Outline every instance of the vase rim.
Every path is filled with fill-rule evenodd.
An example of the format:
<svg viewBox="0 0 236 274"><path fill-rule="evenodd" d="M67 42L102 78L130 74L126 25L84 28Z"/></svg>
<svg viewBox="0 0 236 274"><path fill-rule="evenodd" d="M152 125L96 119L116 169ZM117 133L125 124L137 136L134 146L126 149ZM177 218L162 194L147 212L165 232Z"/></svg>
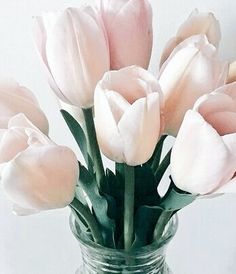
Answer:
<svg viewBox="0 0 236 274"><path fill-rule="evenodd" d="M72 231L77 240L84 246L91 249L91 248L97 251L97 252L100 250L110 252L114 252L122 254L126 253L127 254L142 254L147 252L151 252L155 249L160 249L164 246L169 243L169 241L173 238L176 233L178 226L178 217L176 213L175 215L173 215L169 222L166 226L166 228L159 242L155 241L150 244L143 246L144 247L135 248L130 251L126 251L123 249L116 249L103 246L92 241L82 239L79 235L79 234L74 231L74 229L72 229Z"/></svg>

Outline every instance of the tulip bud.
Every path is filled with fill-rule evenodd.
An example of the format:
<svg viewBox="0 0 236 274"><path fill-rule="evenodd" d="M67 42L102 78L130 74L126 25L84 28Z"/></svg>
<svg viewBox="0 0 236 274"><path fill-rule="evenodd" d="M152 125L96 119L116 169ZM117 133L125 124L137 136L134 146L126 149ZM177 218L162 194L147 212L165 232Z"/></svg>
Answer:
<svg viewBox="0 0 236 274"><path fill-rule="evenodd" d="M0 83L0 128L2 129L7 128L10 118L14 116L19 113L24 113L31 122L35 125L43 132L48 135L48 122L46 117L40 108L36 98L31 91L24 87L19 85L18 83L13 80L5 80Z"/></svg>
<svg viewBox="0 0 236 274"><path fill-rule="evenodd" d="M110 52L111 69L119 69L126 66L135 65L140 66L146 69L148 68L151 55L153 34L152 33L152 10L148 0L100 0L100 8L102 16L108 36Z"/></svg>
<svg viewBox="0 0 236 274"><path fill-rule="evenodd" d="M160 72L159 80L164 96L164 102L165 124L166 126L165 131L174 136L176 135L183 120L184 115L187 110L193 107L195 101L203 94L209 93L218 87L224 84L228 73L228 64L219 60L216 48L208 42L207 38L203 35L198 35L188 38L177 46L163 66Z"/></svg>
<svg viewBox="0 0 236 274"><path fill-rule="evenodd" d="M97 134L99 144L103 153L109 158L117 162L123 162L133 166L142 164L150 158L154 150L162 130L161 107L162 109L162 96L158 82L152 75L145 70L139 67L131 66L122 69L118 71L113 71L107 72L97 86L95 92L95 123Z"/></svg>
<svg viewBox="0 0 236 274"><path fill-rule="evenodd" d="M221 38L221 34L219 21L215 18L214 14L210 12L200 12L196 8L190 15L186 21L180 26L175 37L171 38L167 44L163 52L161 59L160 66L162 66L176 46L183 41L188 38L194 35L201 34L206 35L208 41L216 47L218 47Z"/></svg>
<svg viewBox="0 0 236 274"><path fill-rule="evenodd" d="M189 110L186 114L173 147L171 158L171 172L173 180L177 187L185 191L196 194L203 194L201 195L216 193L236 192L236 180L235 180L236 164L236 82L222 87L210 94L202 96L196 103L193 110Z"/></svg>
<svg viewBox="0 0 236 274"><path fill-rule="evenodd" d="M7 196L14 204L14 212L20 215L26 215L49 209L60 208L66 206L73 200L78 176L78 166L76 156L69 148L62 146L58 146L31 124L31 123L22 113L11 119L8 130L5 130L5 132L0 140L0 164L4 164L1 170L1 181L4 191ZM17 124L24 125L28 127L17 127Z"/></svg>
<svg viewBox="0 0 236 274"><path fill-rule="evenodd" d="M96 10L91 7L88 6L80 8L67 8L63 13L45 14L41 17L36 17L35 35L35 39L38 49L46 68L50 86L58 97L63 101L68 104L74 105L78 107L87 108L93 105L94 90L97 83L101 78L105 71L109 70L110 65L109 58L109 50L106 35L102 21Z"/></svg>

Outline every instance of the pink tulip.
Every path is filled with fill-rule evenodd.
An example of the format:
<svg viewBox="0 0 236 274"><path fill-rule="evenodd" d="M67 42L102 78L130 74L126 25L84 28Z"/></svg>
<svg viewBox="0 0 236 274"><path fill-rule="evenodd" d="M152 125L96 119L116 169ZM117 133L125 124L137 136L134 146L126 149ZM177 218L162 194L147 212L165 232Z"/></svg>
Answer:
<svg viewBox="0 0 236 274"><path fill-rule="evenodd" d="M42 133L22 114L18 114L9 121L9 129L4 132L0 139L0 148L1 182L4 191L7 196L14 204L14 210L16 214L22 215L26 215L49 209L59 208L67 206L74 198L75 189L78 176L78 166L76 156L69 148L62 146L58 146Z"/></svg>
<svg viewBox="0 0 236 274"><path fill-rule="evenodd" d="M159 77L159 81L164 95L164 104L165 124L166 126L165 131L174 136L176 135L183 120L184 115L187 110L193 107L195 101L202 95L212 91L225 83L228 72L228 64L219 60L216 48L208 42L207 38L203 35L197 35L189 38L179 44L162 67Z"/></svg>
<svg viewBox="0 0 236 274"><path fill-rule="evenodd" d="M177 45L186 39L194 35L201 34L205 34L208 39L209 43L213 44L216 47L218 47L221 38L221 34L219 21L215 18L214 14L209 12L199 12L196 8L190 15L186 21L180 26L175 37L171 38L164 49L161 59L160 65L161 67L166 60L167 60L171 53Z"/></svg>
<svg viewBox="0 0 236 274"><path fill-rule="evenodd" d="M148 0L100 0L100 9L107 33L109 42L110 54L111 69L119 69L126 66L135 65L140 66L144 68L148 68L152 47L152 10Z"/></svg>
<svg viewBox="0 0 236 274"><path fill-rule="evenodd" d="M7 128L8 123L9 119L19 113L24 113L31 122L36 126L43 132L48 135L48 122L46 117L40 108L36 98L31 91L24 87L19 85L18 83L13 80L5 80L0 83L0 128Z"/></svg>
<svg viewBox="0 0 236 274"><path fill-rule="evenodd" d="M155 148L157 142L162 131L162 96L159 85L155 77L145 70L139 67L131 66L122 69L118 71L107 72L97 86L95 92L95 124L98 137L98 141L102 151L107 157L117 162L124 162L133 166L141 164L147 161L151 156Z"/></svg>
<svg viewBox="0 0 236 274"><path fill-rule="evenodd" d="M80 107L87 108L93 105L94 90L97 83L102 77L105 71L109 70L110 65L109 58L109 50L106 35L102 21L97 11L89 5L81 8L69 8L62 12L45 14L41 17L36 17L35 32L35 39L37 47L47 71L48 79L52 89L60 99L66 103Z"/></svg>
<svg viewBox="0 0 236 274"><path fill-rule="evenodd" d="M177 187L185 191L196 194L208 194L217 193L236 192L236 179L234 178L236 170L236 82L222 87L210 94L202 96L196 103L193 110L189 110L186 114L178 134L172 151L171 160L171 171L173 180Z"/></svg>

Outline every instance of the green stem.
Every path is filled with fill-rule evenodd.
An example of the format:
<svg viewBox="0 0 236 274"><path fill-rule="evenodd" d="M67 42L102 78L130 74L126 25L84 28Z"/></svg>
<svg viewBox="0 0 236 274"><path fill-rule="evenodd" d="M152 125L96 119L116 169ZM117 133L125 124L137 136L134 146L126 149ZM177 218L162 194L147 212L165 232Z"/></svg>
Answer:
<svg viewBox="0 0 236 274"><path fill-rule="evenodd" d="M161 156L162 150L164 143L164 142L167 137L167 135L163 135L160 139L156 146L155 150L152 157L149 161L151 165L152 170L154 170L155 171L158 167L160 163Z"/></svg>
<svg viewBox="0 0 236 274"><path fill-rule="evenodd" d="M100 151L97 139L96 133L93 116L93 112L92 108L88 108L90 109L83 109L83 114L84 114L86 130L88 145L88 152L93 161L96 175L96 179L98 183L99 188L101 191L104 187L103 182L104 184L105 176L102 160Z"/></svg>
<svg viewBox="0 0 236 274"><path fill-rule="evenodd" d="M70 204L69 206L75 210L85 221L89 227L90 229L95 242L101 245L103 245L103 240L102 235L100 231L99 227L94 217L91 213L89 209L85 206L78 200L75 197L74 199Z"/></svg>
<svg viewBox="0 0 236 274"><path fill-rule="evenodd" d="M161 238L165 228L167 224L171 218L173 214L173 211L163 211L158 220L154 231L153 238L155 240L159 242Z"/></svg>
<svg viewBox="0 0 236 274"><path fill-rule="evenodd" d="M125 164L124 166L125 170L125 183L124 204L124 247L126 251L129 251L132 245L133 239L133 233L134 227L133 229L134 215L134 201L135 181L135 176L134 167L130 166L129 166Z"/></svg>
<svg viewBox="0 0 236 274"><path fill-rule="evenodd" d="M155 171L154 174L157 182L159 183L161 180L164 174L170 163L171 150L173 149L170 149L169 152L168 152L159 166Z"/></svg>

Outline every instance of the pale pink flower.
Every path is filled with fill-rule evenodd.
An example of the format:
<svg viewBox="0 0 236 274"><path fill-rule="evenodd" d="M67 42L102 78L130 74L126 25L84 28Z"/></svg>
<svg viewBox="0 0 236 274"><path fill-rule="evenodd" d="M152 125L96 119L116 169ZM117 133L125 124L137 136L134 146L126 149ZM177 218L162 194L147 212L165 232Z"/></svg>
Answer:
<svg viewBox="0 0 236 274"><path fill-rule="evenodd" d="M204 94L209 93L225 83L228 72L228 63L221 61L218 56L216 48L208 42L206 36L202 35L197 35L189 38L177 46L163 66L160 72L159 78L159 82L164 95L165 132L174 136L176 135L182 122L185 112L192 107L197 99Z"/></svg>
<svg viewBox="0 0 236 274"><path fill-rule="evenodd" d="M79 171L76 157L72 150L64 146L58 146L45 135L36 128L23 114L19 114L10 119L8 127L4 132L0 133L0 151L1 183L5 194L14 204L13 210L20 215L26 215L38 212L44 210L65 207L73 200Z"/></svg>
<svg viewBox="0 0 236 274"><path fill-rule="evenodd" d="M95 123L99 144L103 153L109 158L117 162L124 162L133 166L141 164L147 161L151 156L155 148L157 142L162 132L163 127L162 114L162 94L157 80L147 71L139 67L132 66L116 71L107 72L97 86L95 92Z"/></svg>
<svg viewBox="0 0 236 274"><path fill-rule="evenodd" d="M196 194L208 194L217 193L236 192L236 180L234 176L236 171L236 83L232 83L224 86L212 93L201 97L196 103L193 110L189 110L186 114L173 147L171 158L171 171L174 183L181 189Z"/></svg>
<svg viewBox="0 0 236 274"><path fill-rule="evenodd" d="M67 8L64 12L50 13L46 13L41 17L36 17L35 22L34 35L36 44L46 69L49 83L52 89L60 99L66 103L80 107L85 108L91 107L93 104L94 90L97 83L102 77L104 72L108 71L110 66L109 57L109 52L108 43L102 20L96 9L91 6L85 6L80 8Z"/></svg>
<svg viewBox="0 0 236 274"><path fill-rule="evenodd" d="M110 55L111 69L119 69L126 66L135 65L140 66L144 68L148 68L151 55L153 35L152 30L152 10L148 0L101 0L99 8L104 22L108 38L110 51Z"/></svg>
<svg viewBox="0 0 236 274"><path fill-rule="evenodd" d="M219 44L221 38L221 34L219 21L215 18L214 14L210 12L200 12L196 8L190 15L186 21L180 26L177 32L175 37L171 38L167 43L163 51L161 58L160 67L167 60L171 53L177 45L186 39L194 35L201 34L205 34L209 42L217 48Z"/></svg>
<svg viewBox="0 0 236 274"><path fill-rule="evenodd" d="M41 110L37 100L33 93L25 87L21 86L16 82L12 79L5 79L0 82L0 128L2 129L7 128L9 120L14 116L19 113L24 113L29 120L43 132L46 134L48 133L48 121L42 110Z"/></svg>

